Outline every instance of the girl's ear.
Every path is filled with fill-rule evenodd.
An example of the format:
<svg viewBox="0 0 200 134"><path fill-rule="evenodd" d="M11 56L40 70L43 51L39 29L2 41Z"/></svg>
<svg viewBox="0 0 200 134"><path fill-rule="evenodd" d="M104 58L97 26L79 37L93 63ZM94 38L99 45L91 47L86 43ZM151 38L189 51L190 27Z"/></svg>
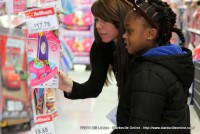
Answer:
<svg viewBox="0 0 200 134"><path fill-rule="evenodd" d="M152 40L156 39L158 31L154 28L149 28L147 31L147 32L146 36L147 40Z"/></svg>

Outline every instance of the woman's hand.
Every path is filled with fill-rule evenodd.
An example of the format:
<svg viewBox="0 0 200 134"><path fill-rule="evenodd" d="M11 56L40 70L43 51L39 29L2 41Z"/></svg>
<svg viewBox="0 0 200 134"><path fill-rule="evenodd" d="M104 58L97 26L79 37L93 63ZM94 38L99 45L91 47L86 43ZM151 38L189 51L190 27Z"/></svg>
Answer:
<svg viewBox="0 0 200 134"><path fill-rule="evenodd" d="M58 73L59 79L59 83L58 88L68 93L71 93L72 91L73 83L72 79L69 78L65 73L60 70Z"/></svg>

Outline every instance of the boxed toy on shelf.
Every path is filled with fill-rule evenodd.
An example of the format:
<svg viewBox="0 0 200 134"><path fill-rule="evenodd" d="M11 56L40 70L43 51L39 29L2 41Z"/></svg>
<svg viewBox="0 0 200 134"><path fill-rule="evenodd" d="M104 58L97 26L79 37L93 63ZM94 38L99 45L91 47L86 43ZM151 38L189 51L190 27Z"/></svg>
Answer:
<svg viewBox="0 0 200 134"><path fill-rule="evenodd" d="M23 11L27 9L27 0L6 0L6 6L7 12L14 14L16 14Z"/></svg>
<svg viewBox="0 0 200 134"><path fill-rule="evenodd" d="M54 117L58 116L58 113L55 107L55 89L49 88L35 88L33 92L34 102L34 113L37 115L35 116L49 114L53 114L53 118Z"/></svg>
<svg viewBox="0 0 200 134"><path fill-rule="evenodd" d="M64 28L69 29L67 30L72 30L85 31L90 30L91 26L92 26L93 20L92 13L88 10L83 10L79 9L81 10L75 10L74 13L64 16L63 20Z"/></svg>
<svg viewBox="0 0 200 134"><path fill-rule="evenodd" d="M28 79L28 75L27 58L25 49L25 45L23 33L21 30L17 29L10 29L0 28L0 50L1 68L0 66L1 77L1 81L2 85L1 90L0 89L2 95L0 99L1 99L2 105L1 109L2 113L2 119L1 123L2 133L16 133L22 131L28 130L31 128L32 114L30 98L30 91L29 89L30 87Z"/></svg>
<svg viewBox="0 0 200 134"><path fill-rule="evenodd" d="M54 7L56 11L62 10L63 8L62 7L61 0L26 0L27 2L27 7L31 8L34 7Z"/></svg>
<svg viewBox="0 0 200 134"><path fill-rule="evenodd" d="M199 24L200 20L200 9L199 2L197 1L186 1L184 6L179 6L179 11L177 15L179 18L179 24L183 31L185 38L185 42L186 40L185 46L190 48L192 50L199 45L200 28Z"/></svg>
<svg viewBox="0 0 200 134"><path fill-rule="evenodd" d="M91 46L91 45L93 42L93 38L91 37L85 38L87 37L82 38L84 37L75 37L73 38L65 38L65 40L68 45L71 49L74 54L78 56L88 56Z"/></svg>
<svg viewBox="0 0 200 134"><path fill-rule="evenodd" d="M31 87L34 88L47 88L49 87L54 88L58 88L58 79L56 75L57 71L58 73L59 65L59 58L57 57L60 57L60 42L58 38L56 37L52 31L44 31L46 32L42 32L34 34L29 34L27 40L27 51L29 67L31 82Z"/></svg>
<svg viewBox="0 0 200 134"><path fill-rule="evenodd" d="M194 108L200 120L200 81L199 83L200 79L200 62L199 61L195 61L194 63L195 67L195 71L194 84L194 88L193 86L194 90L193 88L194 92L194 99L193 97L194 103Z"/></svg>
<svg viewBox="0 0 200 134"><path fill-rule="evenodd" d="M66 43L63 37L61 35L60 38L59 37L61 44L61 53L60 66L60 70L62 70L62 71L67 73L72 69L74 61L74 55L71 49L67 44L66 46Z"/></svg>
<svg viewBox="0 0 200 134"><path fill-rule="evenodd" d="M0 1L0 16L4 15L6 12L5 5L5 1ZM0 23L0 25L1 25L1 24Z"/></svg>
<svg viewBox="0 0 200 134"><path fill-rule="evenodd" d="M89 58L89 54L92 44L94 40L93 29L94 19L90 9L92 4L95 1L93 0L75 0L74 2L73 0L75 6L72 14L66 15L62 18L62 25L61 32L63 36L68 47L70 47L70 48L74 54L74 64L84 64L88 65L90 63Z"/></svg>
<svg viewBox="0 0 200 134"><path fill-rule="evenodd" d="M53 123L53 117L59 116L54 104L55 102L55 92L58 87L58 78L57 74L59 69L60 61L60 53L61 43L59 37L58 27L59 23L56 14L56 12L53 7L48 7L46 8L42 8L32 9L25 12L26 19L27 29L25 28L24 30L26 34L26 48L30 75L31 93L33 108L34 117L35 129L37 133L43 132L43 128L50 133L54 134L55 132ZM51 124L50 128L45 125ZM40 120L47 120L44 122ZM50 121L49 118L52 118Z"/></svg>

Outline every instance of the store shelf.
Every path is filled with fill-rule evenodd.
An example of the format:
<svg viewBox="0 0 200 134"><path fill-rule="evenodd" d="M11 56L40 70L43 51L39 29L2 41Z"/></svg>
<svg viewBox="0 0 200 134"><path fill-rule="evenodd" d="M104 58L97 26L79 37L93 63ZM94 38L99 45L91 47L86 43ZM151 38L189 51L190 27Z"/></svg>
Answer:
<svg viewBox="0 0 200 134"><path fill-rule="evenodd" d="M90 9L92 5L91 3L89 4L81 4L76 6L77 9Z"/></svg>
<svg viewBox="0 0 200 134"><path fill-rule="evenodd" d="M187 28L187 31L197 34L199 34L200 36L200 30L195 29L191 28Z"/></svg>
<svg viewBox="0 0 200 134"><path fill-rule="evenodd" d="M60 29L61 32L64 38L67 37L93 37L94 36L93 33L93 28L91 28L91 30L86 31L70 30L63 28L65 26L62 25Z"/></svg>
<svg viewBox="0 0 200 134"><path fill-rule="evenodd" d="M193 97L194 101L194 106L195 110L197 113L200 119L200 74L199 76L200 72L200 67L199 69L200 65L200 62L194 62L195 67L195 71L194 86L194 91L193 89L194 93L194 99Z"/></svg>
<svg viewBox="0 0 200 134"><path fill-rule="evenodd" d="M177 7L180 9L186 9L188 7L185 5L181 5Z"/></svg>
<svg viewBox="0 0 200 134"><path fill-rule="evenodd" d="M185 2L196 2L200 1L200 0L185 0Z"/></svg>
<svg viewBox="0 0 200 134"><path fill-rule="evenodd" d="M74 64L86 64L84 65L90 64L90 60L89 56L75 56L74 59Z"/></svg>

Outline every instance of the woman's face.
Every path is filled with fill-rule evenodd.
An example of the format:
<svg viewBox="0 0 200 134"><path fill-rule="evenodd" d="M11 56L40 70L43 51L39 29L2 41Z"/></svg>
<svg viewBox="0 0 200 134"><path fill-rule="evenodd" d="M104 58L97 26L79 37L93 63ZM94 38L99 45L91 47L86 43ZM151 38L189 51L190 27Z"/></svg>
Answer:
<svg viewBox="0 0 200 134"><path fill-rule="evenodd" d="M124 22L125 27L126 31L123 36L124 41L126 45L126 47L128 51L128 53L133 54L135 54L139 52L148 47L147 36L148 28L145 28L144 23L144 19L141 17L136 17L131 13L133 12L129 12L126 16Z"/></svg>
<svg viewBox="0 0 200 134"><path fill-rule="evenodd" d="M117 28L116 29L115 25L109 22L105 21L102 19L98 17L95 17L95 22L96 22L95 26L100 37L101 37L102 41L102 42L107 43L111 41L115 41L115 42L117 41L118 33L119 32Z"/></svg>

